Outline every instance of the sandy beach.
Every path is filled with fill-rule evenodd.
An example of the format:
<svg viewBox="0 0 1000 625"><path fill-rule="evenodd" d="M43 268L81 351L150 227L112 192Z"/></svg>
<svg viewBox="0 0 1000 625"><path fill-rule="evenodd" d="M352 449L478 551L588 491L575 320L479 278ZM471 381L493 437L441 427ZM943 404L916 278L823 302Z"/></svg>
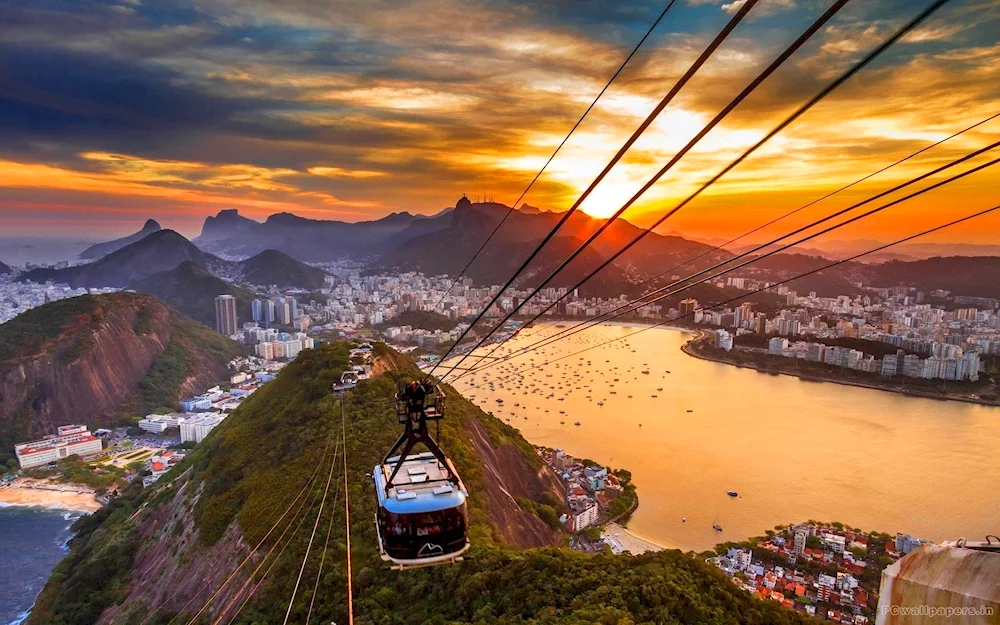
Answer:
<svg viewBox="0 0 1000 625"><path fill-rule="evenodd" d="M10 486L0 487L0 505L39 507L87 512L93 512L103 507L93 492L78 486L51 483L28 480L18 480Z"/></svg>
<svg viewBox="0 0 1000 625"><path fill-rule="evenodd" d="M624 527L616 523L610 523L605 528L603 534L607 541L611 544L613 552L617 554L627 551L633 555L639 555L643 553L661 551L665 548L661 546L638 537L631 533Z"/></svg>

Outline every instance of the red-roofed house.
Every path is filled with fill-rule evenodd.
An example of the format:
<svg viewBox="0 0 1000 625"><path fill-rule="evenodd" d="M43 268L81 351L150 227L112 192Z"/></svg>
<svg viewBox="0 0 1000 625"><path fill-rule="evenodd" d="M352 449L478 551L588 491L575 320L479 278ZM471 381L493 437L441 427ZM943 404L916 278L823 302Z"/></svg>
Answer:
<svg viewBox="0 0 1000 625"><path fill-rule="evenodd" d="M856 605L863 607L867 607L869 600L869 596L867 591L860 587L854 589L854 601Z"/></svg>

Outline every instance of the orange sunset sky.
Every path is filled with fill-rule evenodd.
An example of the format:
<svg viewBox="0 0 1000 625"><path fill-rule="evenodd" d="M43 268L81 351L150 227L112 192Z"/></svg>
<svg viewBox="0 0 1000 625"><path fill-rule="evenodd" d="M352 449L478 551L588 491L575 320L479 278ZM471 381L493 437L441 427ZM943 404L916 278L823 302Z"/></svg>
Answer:
<svg viewBox="0 0 1000 625"><path fill-rule="evenodd" d="M517 197L663 8L667 1L374 0L369 2L310 0L79 0L0 3L0 234L76 236L97 239L133 232L148 218L195 237L205 217L229 207L257 220L282 211L318 219L369 220L397 211L435 214L466 193L510 204ZM708 240L736 235L1000 111L1000 0L954 0L660 228ZM773 128L782 119L929 4L930 0L851 0L833 20L674 168L624 217L640 225L649 224ZM526 198L534 207L566 209L741 4L740 0L678 0ZM611 214L827 7L833 0L762 0L583 206L593 216ZM834 239L891 239L1000 203L1000 168L988 169L831 235ZM1000 139L1000 117L758 235L770 237ZM995 214L937 235L931 241L1000 244L1000 216ZM1000 157L1000 148L968 162L959 171Z"/></svg>

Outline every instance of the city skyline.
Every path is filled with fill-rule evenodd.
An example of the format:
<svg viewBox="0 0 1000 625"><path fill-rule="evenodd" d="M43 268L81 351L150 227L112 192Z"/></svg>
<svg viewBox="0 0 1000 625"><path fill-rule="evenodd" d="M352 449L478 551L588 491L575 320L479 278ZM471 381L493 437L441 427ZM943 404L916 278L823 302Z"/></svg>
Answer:
<svg viewBox="0 0 1000 625"><path fill-rule="evenodd" d="M650 2L614 9L557 2L541 6L453 0L444 3L316 7L312 3L264 2L245 12L224 1L193 8L172 3L154 10L139 3L81 3L68 10L44 3L0 9L5 21L19 26L16 36L3 39L9 77L2 128L10 139L0 156L0 217L12 234L125 233L146 216L192 236L205 216L233 206L256 220L283 211L319 219L368 220L401 210L431 215L450 205L464 191L511 203L665 4ZM996 113L999 3L995 0L956 0L942 10L663 227L695 238L734 235ZM644 226L760 137L790 111L918 11L911 3L856 0L717 128L625 217ZM565 209L740 3L679 0L525 200L534 206ZM592 215L608 215L818 14L823 3L764 0L582 207ZM983 207L997 188L997 178L986 171L844 231L843 236L869 238L930 221L940 213ZM996 140L1000 122L995 120L869 182L839 201L857 199ZM937 236L939 241L984 243L996 240L1000 222L993 217ZM454 35L439 37L445 23Z"/></svg>

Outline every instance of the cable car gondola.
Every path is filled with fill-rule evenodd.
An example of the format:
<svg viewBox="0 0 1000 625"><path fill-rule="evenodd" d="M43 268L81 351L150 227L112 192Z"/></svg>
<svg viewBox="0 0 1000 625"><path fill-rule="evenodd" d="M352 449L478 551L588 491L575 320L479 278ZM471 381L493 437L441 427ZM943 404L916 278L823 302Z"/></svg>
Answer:
<svg viewBox="0 0 1000 625"><path fill-rule="evenodd" d="M347 391L355 388L359 380L358 374L354 370L349 370L342 373L339 384L334 384L333 389L334 393L341 396Z"/></svg>
<svg viewBox="0 0 1000 625"><path fill-rule="evenodd" d="M392 568L402 570L458 562L470 546L467 534L468 517L467 506L468 491L454 467L428 432L427 421L440 421L444 414L444 397L438 388L428 383L401 383L396 398L397 416L405 431L372 473L377 496L376 524L379 550L383 560L392 563ZM419 442L427 448L427 452L413 453L413 449Z"/></svg>

